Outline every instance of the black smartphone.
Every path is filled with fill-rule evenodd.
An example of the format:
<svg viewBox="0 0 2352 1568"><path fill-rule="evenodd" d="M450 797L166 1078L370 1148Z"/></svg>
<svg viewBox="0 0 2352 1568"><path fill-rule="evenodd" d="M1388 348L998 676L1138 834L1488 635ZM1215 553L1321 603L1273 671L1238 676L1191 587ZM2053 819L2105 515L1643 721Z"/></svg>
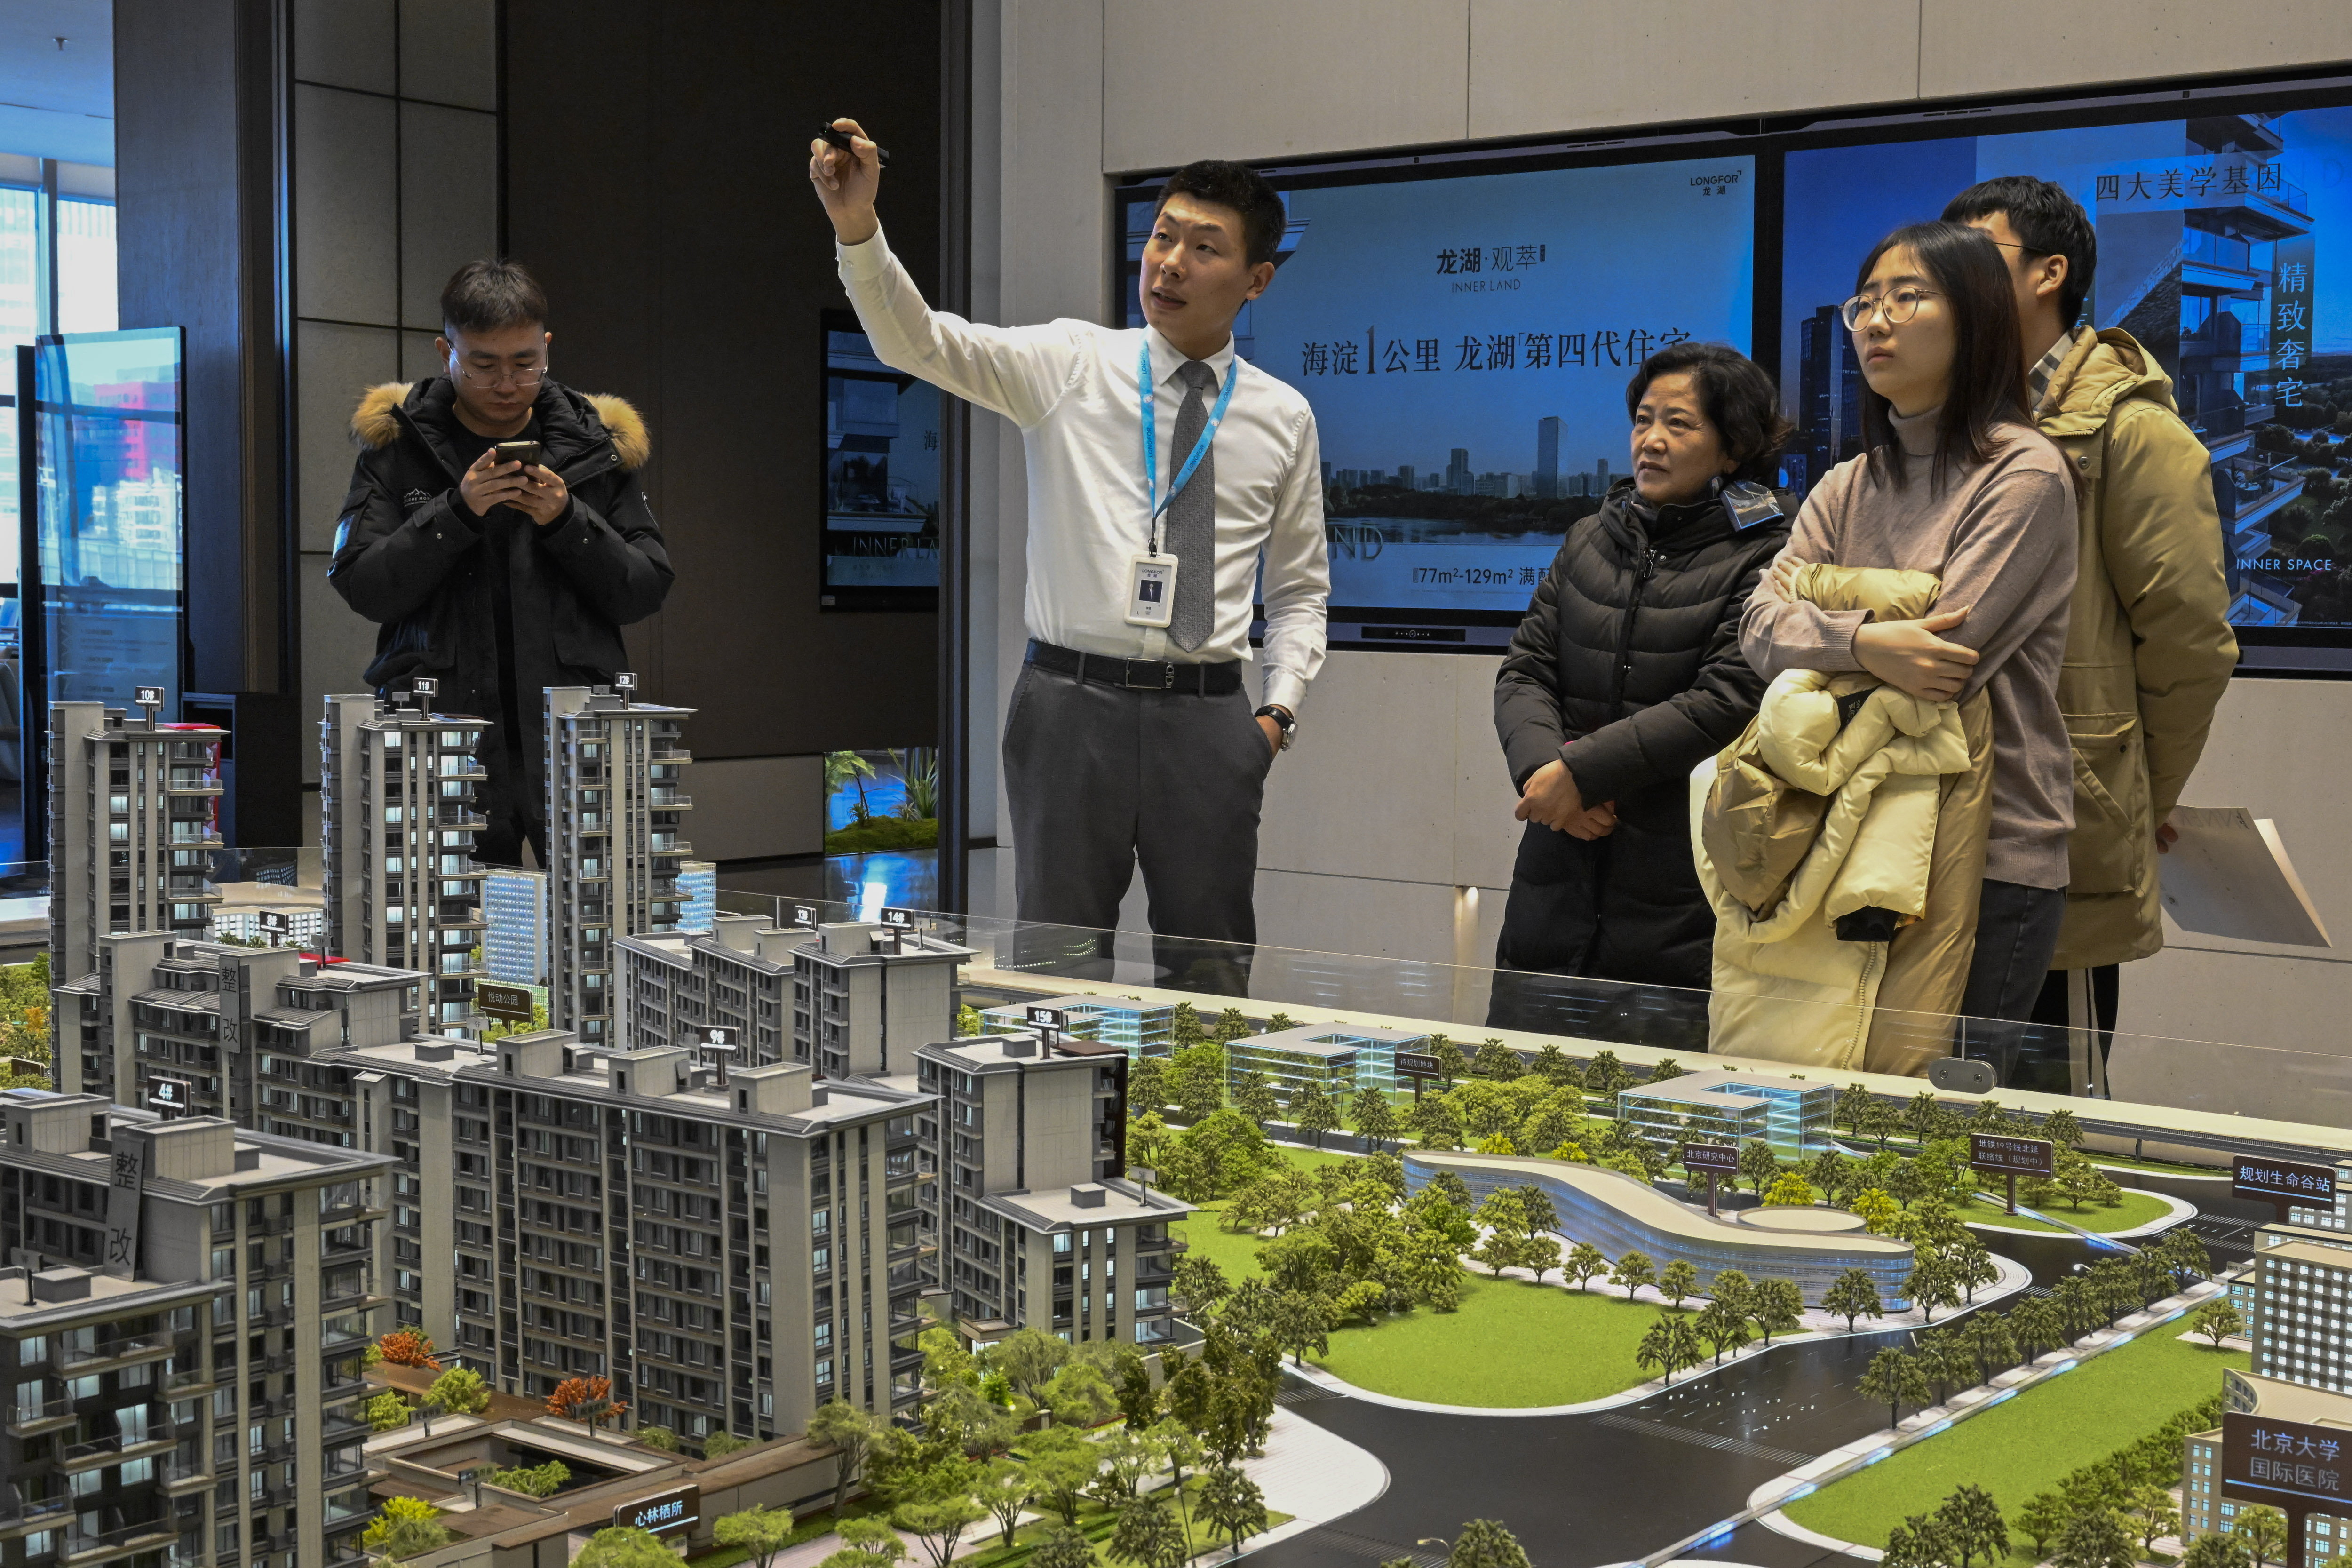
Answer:
<svg viewBox="0 0 2352 1568"><path fill-rule="evenodd" d="M497 463L519 462L528 466L540 465L541 455L541 443L535 441L519 441L499 442L495 448Z"/></svg>
<svg viewBox="0 0 2352 1568"><path fill-rule="evenodd" d="M853 139L851 133L837 129L827 122L819 129L817 136L828 145L842 150L850 150ZM890 162L888 152L877 144L876 151L878 166L887 168Z"/></svg>

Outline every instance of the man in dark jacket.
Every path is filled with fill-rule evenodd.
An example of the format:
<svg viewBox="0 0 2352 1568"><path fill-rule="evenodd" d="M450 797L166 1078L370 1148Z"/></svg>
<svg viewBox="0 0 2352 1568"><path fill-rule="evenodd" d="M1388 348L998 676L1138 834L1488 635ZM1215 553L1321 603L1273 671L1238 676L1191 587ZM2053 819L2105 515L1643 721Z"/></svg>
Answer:
<svg viewBox="0 0 2352 1568"><path fill-rule="evenodd" d="M1514 637L1496 685L1496 721L1526 823L1498 945L1489 1026L1578 1031L1703 1051L1715 920L1696 877L1688 805L1690 770L1737 738L1758 710L1765 684L1742 655L1737 629L1748 595L1785 538L1792 499L1763 495L1788 427L1769 379L1750 360L1722 345L1683 343L1651 356L1627 389L1634 475L1612 489L1598 513L1574 523ZM1692 995L1562 983L1550 975L1688 989Z"/></svg>
<svg viewBox="0 0 2352 1568"><path fill-rule="evenodd" d="M548 686L607 684L626 660L619 628L657 611L673 578L660 533L635 477L650 451L643 419L621 398L581 395L547 377L546 300L530 273L512 262L475 261L457 271L443 292L445 374L427 382L378 385L363 396L352 424L362 450L340 521L330 580L354 610L381 625L376 655L362 679L379 690L404 686L419 675L439 679L438 709L493 720L481 759L488 777L477 795L488 826L477 837L477 858L488 864L520 864L525 841L544 864L543 691ZM500 443L537 442L537 461L499 454Z"/></svg>

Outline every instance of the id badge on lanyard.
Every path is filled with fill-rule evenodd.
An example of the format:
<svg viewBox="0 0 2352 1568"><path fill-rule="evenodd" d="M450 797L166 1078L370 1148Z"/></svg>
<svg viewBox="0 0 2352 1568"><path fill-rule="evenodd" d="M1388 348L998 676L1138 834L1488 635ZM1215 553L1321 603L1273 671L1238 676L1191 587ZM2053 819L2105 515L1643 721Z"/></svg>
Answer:
<svg viewBox="0 0 2352 1568"><path fill-rule="evenodd" d="M1130 557L1129 601L1124 619L1131 626L1164 629L1171 625L1178 566L1175 556L1160 552L1160 523L1163 513L1190 480L1211 448L1239 378L1240 362L1237 356L1229 366L1223 388L1193 447L1172 481L1168 500L1160 500L1157 490L1156 391L1151 371L1149 336L1139 349L1138 378L1141 407L1144 468L1150 509L1146 552Z"/></svg>

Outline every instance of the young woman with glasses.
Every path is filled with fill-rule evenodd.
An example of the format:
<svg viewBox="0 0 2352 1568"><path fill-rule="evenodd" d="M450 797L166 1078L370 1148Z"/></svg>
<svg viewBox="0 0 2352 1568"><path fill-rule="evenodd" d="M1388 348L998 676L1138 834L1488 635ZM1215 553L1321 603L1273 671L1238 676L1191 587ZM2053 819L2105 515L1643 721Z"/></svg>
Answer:
<svg viewBox="0 0 2352 1568"><path fill-rule="evenodd" d="M1899 228L1869 252L1843 312L1865 383L1860 400L1865 452L1826 474L1801 508L1788 544L1749 603L1740 632L1746 655L1767 678L1792 668L1867 672L1918 699L1957 702L1987 693L1992 742L1991 805L1974 947L1959 1011L1975 1018L2027 1019L2054 949L2064 901L2074 792L2072 756L2056 695L2075 565L2074 500L2064 457L2029 423L2013 292L1999 252L1981 232L1939 221ZM1941 581L1936 613L1919 621L1874 621L1867 611L1824 610L1794 595L1796 570L1808 563L1915 570Z"/></svg>

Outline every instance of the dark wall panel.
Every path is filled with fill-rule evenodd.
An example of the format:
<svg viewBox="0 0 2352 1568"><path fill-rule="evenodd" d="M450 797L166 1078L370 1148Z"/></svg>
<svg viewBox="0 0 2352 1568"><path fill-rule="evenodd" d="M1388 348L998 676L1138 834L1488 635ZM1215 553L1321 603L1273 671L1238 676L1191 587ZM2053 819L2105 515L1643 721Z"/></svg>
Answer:
<svg viewBox="0 0 2352 1568"><path fill-rule="evenodd" d="M654 456L645 479L679 577L663 613L629 634L647 696L698 708L694 751L712 758L929 743L936 728L936 616L928 614L820 614L817 552L823 416L820 313L846 304L834 269L830 228L806 182L806 144L816 123L843 113L857 116L893 152L882 203L892 246L928 290L938 273L940 16L937 0L868 0L841 26L806 7L741 0L506 0L508 253L536 268L551 295L551 366L567 384L630 397L652 425Z"/></svg>

